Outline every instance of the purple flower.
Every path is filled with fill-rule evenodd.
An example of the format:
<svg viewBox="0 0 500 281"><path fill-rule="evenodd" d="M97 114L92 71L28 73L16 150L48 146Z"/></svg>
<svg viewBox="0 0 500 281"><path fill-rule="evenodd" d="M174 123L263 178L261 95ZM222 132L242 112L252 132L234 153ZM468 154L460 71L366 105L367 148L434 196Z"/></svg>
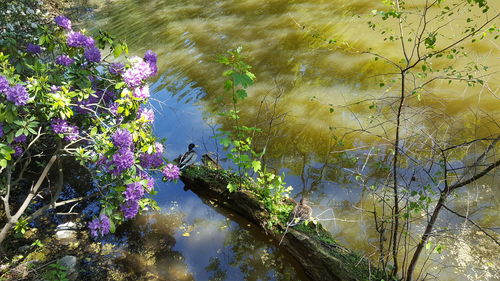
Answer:
<svg viewBox="0 0 500 281"><path fill-rule="evenodd" d="M140 156L140 163L142 167L147 168L155 168L161 166L163 163L162 153L158 153L150 154L145 153Z"/></svg>
<svg viewBox="0 0 500 281"><path fill-rule="evenodd" d="M146 187L146 191L149 192L154 188L155 181L154 180L148 173L143 171L139 171L139 177L140 175L141 179L149 181L148 182Z"/></svg>
<svg viewBox="0 0 500 281"><path fill-rule="evenodd" d="M144 60L149 63L153 63L156 64L157 62L157 54L155 53L151 50L147 50L144 56Z"/></svg>
<svg viewBox="0 0 500 281"><path fill-rule="evenodd" d="M50 87L51 93L55 93L61 90L61 88L62 87L53 85Z"/></svg>
<svg viewBox="0 0 500 281"><path fill-rule="evenodd" d="M51 123L52 130L57 134L64 134L64 140L70 142L78 140L80 136L79 135L79 129L77 126L69 124L66 120L58 119L53 119Z"/></svg>
<svg viewBox="0 0 500 281"><path fill-rule="evenodd" d="M114 145L118 147L119 148L128 148L132 146L133 142L132 134L126 129L119 129L113 134L112 138Z"/></svg>
<svg viewBox="0 0 500 281"><path fill-rule="evenodd" d="M109 107L110 112L114 115L117 115L118 114L118 110L119 104L115 102L116 103L112 103Z"/></svg>
<svg viewBox="0 0 500 281"><path fill-rule="evenodd" d="M155 76L157 73L157 55L153 51L149 50L145 52L144 59L150 66L151 72L151 76Z"/></svg>
<svg viewBox="0 0 500 281"><path fill-rule="evenodd" d="M96 47L90 47L92 48L87 48L84 53L84 55L89 62L100 62L101 60L101 54L98 48Z"/></svg>
<svg viewBox="0 0 500 281"><path fill-rule="evenodd" d="M6 77L0 75L0 92L6 92L9 87L10 87L9 84L8 79L7 81Z"/></svg>
<svg viewBox="0 0 500 281"><path fill-rule="evenodd" d="M135 61L130 69L127 69L123 75L123 78L129 87L134 88L140 85L146 79L152 76L153 73L149 63L143 61L141 58L134 57L130 60Z"/></svg>
<svg viewBox="0 0 500 281"><path fill-rule="evenodd" d="M4 136L3 123L0 122L0 138L2 138Z"/></svg>
<svg viewBox="0 0 500 281"><path fill-rule="evenodd" d="M89 228L93 237L97 237L99 234L103 236L109 233L110 231L110 224L111 226L110 220L106 215L102 214L99 216L100 217L93 220L89 223Z"/></svg>
<svg viewBox="0 0 500 281"><path fill-rule="evenodd" d="M23 134L22 134L18 136L13 139L14 142L19 143L25 143L27 139L27 137Z"/></svg>
<svg viewBox="0 0 500 281"><path fill-rule="evenodd" d="M121 205L121 211L123 212L124 216L126 219L130 219L136 216L138 212L139 206L138 202L136 201L126 201L125 203Z"/></svg>
<svg viewBox="0 0 500 281"><path fill-rule="evenodd" d="M121 63L111 63L108 69L109 69L109 72L114 75L119 75L123 73L124 69L124 65Z"/></svg>
<svg viewBox="0 0 500 281"><path fill-rule="evenodd" d="M27 52L34 54L40 54L42 51L41 47L39 45L31 44L33 43L28 43L27 47L26 48Z"/></svg>
<svg viewBox="0 0 500 281"><path fill-rule="evenodd" d="M141 119L147 122L153 122L155 117L154 112L152 109L144 108L140 108L138 112L138 119Z"/></svg>
<svg viewBox="0 0 500 281"><path fill-rule="evenodd" d="M179 167L170 163L166 165L162 171L162 172L166 179L170 181L173 180L178 179L180 174L180 170Z"/></svg>
<svg viewBox="0 0 500 281"><path fill-rule="evenodd" d="M164 151L164 149L163 144L159 143L160 142L155 142L155 149L157 153L163 153Z"/></svg>
<svg viewBox="0 0 500 281"><path fill-rule="evenodd" d="M74 60L67 55L61 55L56 58L55 63L60 65L67 66L71 65L74 61Z"/></svg>
<svg viewBox="0 0 500 281"><path fill-rule="evenodd" d="M138 98L142 98L144 99L149 98L150 94L149 91L149 87L150 86L146 85L142 87L138 87L133 90L133 93L134 97Z"/></svg>
<svg viewBox="0 0 500 281"><path fill-rule="evenodd" d="M139 182L134 182L136 183L129 184L127 185L127 189L123 192L126 201L137 201L141 199L143 197L144 193L144 189L141 183Z"/></svg>
<svg viewBox="0 0 500 281"><path fill-rule="evenodd" d="M67 36L67 45L71 47L86 47L90 48L94 46L94 40L92 37L88 37L79 32L75 32L71 31Z"/></svg>
<svg viewBox="0 0 500 281"><path fill-rule="evenodd" d="M15 152L14 153L14 157L18 157L22 155L24 151L22 147L20 146L14 146L14 148L13 148Z"/></svg>
<svg viewBox="0 0 500 281"><path fill-rule="evenodd" d="M116 175L120 174L127 169L133 166L133 165L135 161L133 152L128 149L124 148L122 148L117 151L113 156L113 163L115 166L114 174Z"/></svg>
<svg viewBox="0 0 500 281"><path fill-rule="evenodd" d="M6 93L6 99L12 102L17 106L21 106L24 105L28 102L29 96L27 91L25 87L19 84L16 85L8 88L5 93Z"/></svg>
<svg viewBox="0 0 500 281"><path fill-rule="evenodd" d="M69 142L72 142L78 140L80 137L79 132L79 128L75 125L69 125L65 134L64 139L65 140Z"/></svg>
<svg viewBox="0 0 500 281"><path fill-rule="evenodd" d="M54 20L56 24L67 30L71 30L71 21L66 17L62 15L58 15Z"/></svg>
<svg viewBox="0 0 500 281"><path fill-rule="evenodd" d="M66 127L67 129L68 125L67 121L60 119L56 118L58 119L53 119L51 123L51 126L53 130L56 134L64 134L66 131Z"/></svg>

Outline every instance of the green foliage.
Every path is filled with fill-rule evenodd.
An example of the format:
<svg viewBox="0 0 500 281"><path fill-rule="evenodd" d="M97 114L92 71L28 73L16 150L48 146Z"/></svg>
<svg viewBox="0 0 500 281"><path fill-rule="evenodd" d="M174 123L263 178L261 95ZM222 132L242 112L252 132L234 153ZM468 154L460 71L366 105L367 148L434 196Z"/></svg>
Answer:
<svg viewBox="0 0 500 281"><path fill-rule="evenodd" d="M20 219L16 224L14 227L14 230L16 234L16 236L21 237L23 237L26 232L27 231L29 227L28 228L28 223L26 220L22 219Z"/></svg>
<svg viewBox="0 0 500 281"><path fill-rule="evenodd" d="M146 86L146 81L151 75L140 77L138 85L128 85L125 76L109 70L115 61L107 61L108 55L112 54L121 61L126 63L123 71L131 71L139 63L149 63L138 57L128 58L119 56L129 54L127 45L102 31L93 39L84 29L81 33L89 40L95 42L95 46L102 55L97 62L88 58L88 48L71 46L68 42L71 33L53 24L38 25L32 36L20 40L12 34L2 34L2 39L11 43L2 46L0 54L0 76L8 81L8 89L21 86L26 94L26 100L19 104L5 93L0 94L0 124L2 128L0 136L0 167L2 187L0 191L3 195L8 178L7 174L13 177L9 183L12 193L26 193L28 187L21 180L25 174L36 174L40 172L39 167L44 167L53 154L58 160L62 155L72 157L91 173L95 189L88 192L99 192L98 200L102 203L102 214L106 214L110 220L110 229L113 233L116 226L126 219L120 207L125 204L126 198L123 194L128 184L139 183L146 192L146 196L139 198L138 205L141 210L149 207L157 209L156 202L147 195L155 193L154 189L149 187L149 174L161 171L163 164L153 168L143 167L140 160L142 155L156 153L160 144L153 134L150 121L140 117L141 111L147 107L148 99L135 95L136 88ZM124 130L131 134L133 143L124 149L113 141L112 136L119 130ZM117 163L121 158L116 157L120 151L128 151L130 156L127 165L120 170ZM16 232L21 234L25 231L26 221L20 219L14 228ZM26 46L27 43L39 45L40 52L29 53ZM68 66L57 62L57 58L63 55L72 59ZM28 169L24 175L18 171ZM32 163L36 160L36 168ZM2 170L9 168L7 173Z"/></svg>
<svg viewBox="0 0 500 281"><path fill-rule="evenodd" d="M67 281L69 280L67 274L67 268L63 266L58 263L53 263L48 266L48 269L43 275L44 280L51 281Z"/></svg>
<svg viewBox="0 0 500 281"><path fill-rule="evenodd" d="M244 57L241 53L242 48L240 47L235 50L228 51L227 55L219 56L218 62L230 68L222 74L228 79L224 82L224 87L227 92L231 94L232 109L219 113L219 115L230 119L234 125L232 126L233 130L227 131L221 130L217 137L225 149L228 150L227 156L238 168L238 173L240 177L239 184L230 183L226 186L230 192L234 192L239 189L243 188L252 192L262 201L271 215L270 226L279 222L286 222L293 206L283 203L283 200L288 197L292 189L291 185L288 188L283 180L284 176L278 176L273 173L268 172L259 159L263 154L255 152L252 147L252 133L256 133L261 132L259 128L245 126L239 123L239 102L245 99L248 95L246 89L254 83L255 75L250 72L251 66L243 61ZM250 184L243 185L242 178L248 178Z"/></svg>

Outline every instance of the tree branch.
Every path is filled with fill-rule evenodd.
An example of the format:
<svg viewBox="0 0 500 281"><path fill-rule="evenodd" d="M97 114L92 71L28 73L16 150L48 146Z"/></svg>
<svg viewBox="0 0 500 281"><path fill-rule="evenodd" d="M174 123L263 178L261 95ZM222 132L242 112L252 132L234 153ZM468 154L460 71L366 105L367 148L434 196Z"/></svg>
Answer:
<svg viewBox="0 0 500 281"><path fill-rule="evenodd" d="M443 208L458 216L467 220L476 227L487 236L493 240L496 244L500 246L500 242L495 238L487 232L480 226L473 221L473 220L466 216L460 214L453 210L449 208L445 205L443 203Z"/></svg>

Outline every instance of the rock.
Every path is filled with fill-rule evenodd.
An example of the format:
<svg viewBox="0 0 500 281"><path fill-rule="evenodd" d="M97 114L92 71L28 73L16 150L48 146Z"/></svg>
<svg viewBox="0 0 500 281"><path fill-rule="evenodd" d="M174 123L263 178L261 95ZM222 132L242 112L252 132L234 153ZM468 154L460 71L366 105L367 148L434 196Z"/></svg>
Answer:
<svg viewBox="0 0 500 281"><path fill-rule="evenodd" d="M76 280L78 279L77 262L77 258L74 256L67 255L65 256L59 260L59 264L62 266L64 266L67 270L68 279L71 280Z"/></svg>
<svg viewBox="0 0 500 281"><path fill-rule="evenodd" d="M57 231L56 234L57 239L64 240L72 240L76 238L76 236L77 232L73 230L59 230L61 231Z"/></svg>
<svg viewBox="0 0 500 281"><path fill-rule="evenodd" d="M65 222L67 223L60 224L56 227L56 231L63 230L78 230L79 228L79 227L76 223L69 221L71 222Z"/></svg>
<svg viewBox="0 0 500 281"><path fill-rule="evenodd" d="M31 247L31 245L25 245L21 247L17 250L21 253L24 253L28 251Z"/></svg>
<svg viewBox="0 0 500 281"><path fill-rule="evenodd" d="M80 228L76 223L72 222L68 222L61 224L56 227L56 238L60 240L65 240L65 241L69 240L69 242L74 241L76 238L77 234L77 230Z"/></svg>

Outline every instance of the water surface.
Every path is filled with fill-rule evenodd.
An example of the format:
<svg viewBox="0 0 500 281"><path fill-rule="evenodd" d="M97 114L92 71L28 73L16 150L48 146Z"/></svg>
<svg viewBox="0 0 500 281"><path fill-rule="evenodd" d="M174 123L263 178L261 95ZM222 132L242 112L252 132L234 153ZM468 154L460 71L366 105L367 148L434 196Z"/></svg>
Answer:
<svg viewBox="0 0 500 281"><path fill-rule="evenodd" d="M264 162L278 172L286 172L286 182L294 186L294 198L310 197L315 211L338 240L370 257L376 252L377 233L374 228L372 217L362 210L373 208L373 198L360 187L386 184L387 170L391 159L389 145L394 136L394 103L399 88L390 85L390 77L380 75L392 71L388 65L367 55L360 55L358 51L370 48L395 60L401 57L399 43L383 41L380 35L368 29L366 16L373 10L384 8L378 1L365 0L345 1L226 0L222 1L194 0L165 0L143 1L121 0L99 5L86 24L91 29L101 28L125 40L137 56L150 48L159 54L160 74L153 87L157 117L154 125L156 134L167 139L167 156L172 159L184 151L191 141L201 145L200 152L221 152L212 137L216 128L231 128L230 122L217 116L228 96L223 89L222 67L215 62L217 55L241 45L257 77L256 85L249 89L249 97L241 106L242 123L264 129L254 140L258 150L267 147ZM192 193L183 191L180 184L160 184L157 199L164 210L175 208L185 215L185 227L176 232L174 249L184 256L186 274L197 280L287 280L303 278L299 270L266 237L251 229L244 229L229 216L205 205ZM499 74L485 76L490 88L479 86L469 87L456 83L438 82L409 98L404 114L403 137L407 151L425 155L426 143L413 138L414 131L431 132L451 140L479 137L499 133L500 103L498 91ZM451 239L454 233L462 233L462 219L443 211L439 224L452 230L440 240L448 247L441 255L433 254L428 265L435 273L439 267L440 280L494 280L500 271L498 247L473 230L458 241ZM450 204L485 226L497 227L500 220L498 177L489 176L461 192ZM492 74L499 70L499 49L491 39L474 44L465 44L472 50L469 59L481 64L488 64ZM401 173L409 178L416 178L412 186L421 186L430 183L423 171L412 167L411 163L403 163ZM451 34L463 26L454 22L443 30L443 34ZM349 47L328 44L325 38L351 42ZM469 161L456 155L456 164ZM478 247L470 241L482 241ZM499 5L490 1L495 10Z"/></svg>

